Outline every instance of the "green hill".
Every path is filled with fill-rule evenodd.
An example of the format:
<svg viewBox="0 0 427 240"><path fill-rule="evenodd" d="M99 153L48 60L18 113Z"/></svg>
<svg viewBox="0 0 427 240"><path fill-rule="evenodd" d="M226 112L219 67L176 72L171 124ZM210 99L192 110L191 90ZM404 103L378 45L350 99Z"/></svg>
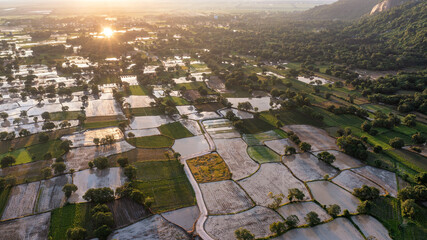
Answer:
<svg viewBox="0 0 427 240"><path fill-rule="evenodd" d="M382 0L340 0L335 3L317 6L313 8L302 13L300 17L307 19L311 19L332 20L336 19L343 20L352 20L357 19L365 15L370 13L373 7L377 5Z"/></svg>

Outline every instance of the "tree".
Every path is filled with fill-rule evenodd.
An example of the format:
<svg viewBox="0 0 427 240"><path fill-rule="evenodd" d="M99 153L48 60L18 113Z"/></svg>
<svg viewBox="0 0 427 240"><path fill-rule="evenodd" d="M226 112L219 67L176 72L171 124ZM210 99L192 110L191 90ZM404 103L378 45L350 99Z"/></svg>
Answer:
<svg viewBox="0 0 427 240"><path fill-rule="evenodd" d="M94 137L93 142L97 147L100 143L100 139L98 138L95 138Z"/></svg>
<svg viewBox="0 0 427 240"><path fill-rule="evenodd" d="M299 222L299 218L295 215L292 215L288 216L285 220L285 224L286 224L288 228L293 228L297 226Z"/></svg>
<svg viewBox="0 0 427 240"><path fill-rule="evenodd" d="M87 233L86 229L79 227L74 227L72 228L68 228L66 232L67 238L70 240L82 240L86 239Z"/></svg>
<svg viewBox="0 0 427 240"><path fill-rule="evenodd" d="M136 168L134 166L130 165L124 168L124 174L129 180L133 180L136 176Z"/></svg>
<svg viewBox="0 0 427 240"><path fill-rule="evenodd" d="M21 129L19 133L19 136L22 137L29 136L31 134L30 131L29 131L26 129Z"/></svg>
<svg viewBox="0 0 427 240"><path fill-rule="evenodd" d="M402 208L402 215L405 217L411 218L412 219L416 217L418 207L414 199L408 199L404 201L401 206Z"/></svg>
<svg viewBox="0 0 427 240"><path fill-rule="evenodd" d="M364 185L360 188L356 188L353 190L353 194L358 198L363 201L370 200L378 199L380 191L376 188L374 187L370 187L366 185Z"/></svg>
<svg viewBox="0 0 427 240"><path fill-rule="evenodd" d="M63 140L59 146L59 148L65 152L66 153L68 153L70 149L73 144L71 140L64 140L64 142Z"/></svg>
<svg viewBox="0 0 427 240"><path fill-rule="evenodd" d="M42 169L41 172L43 179L47 179L51 177L52 175L52 169L50 167L46 167Z"/></svg>
<svg viewBox="0 0 427 240"><path fill-rule="evenodd" d="M329 206L325 209L327 210L328 214L335 218L337 216L338 216L341 211L341 209L339 205L335 204Z"/></svg>
<svg viewBox="0 0 427 240"><path fill-rule="evenodd" d="M86 120L86 116L83 114L78 114L77 119L79 123L79 126L83 125L84 121Z"/></svg>
<svg viewBox="0 0 427 240"><path fill-rule="evenodd" d="M2 158L0 162L1 168L9 167L9 166L13 165L16 161L15 157L11 156L6 156Z"/></svg>
<svg viewBox="0 0 427 240"><path fill-rule="evenodd" d="M284 197L284 195L282 194L277 194L275 195L271 192L269 192L268 195L269 198L273 200L273 203L269 204L268 207L273 209L277 209L281 204Z"/></svg>
<svg viewBox="0 0 427 240"><path fill-rule="evenodd" d="M382 146L378 145L376 145L373 149L374 152L377 153L381 153L383 149Z"/></svg>
<svg viewBox="0 0 427 240"><path fill-rule="evenodd" d="M49 121L51 118L50 113L48 112L43 112L41 115L41 116L45 121Z"/></svg>
<svg viewBox="0 0 427 240"><path fill-rule="evenodd" d="M97 189L92 188L87 191L83 196L83 199L90 202L97 203L104 203L109 202L114 200L114 191L111 189L107 187L103 187L105 188L95 188Z"/></svg>
<svg viewBox="0 0 427 240"><path fill-rule="evenodd" d="M45 133L40 133L38 140L39 138L39 142L44 143L46 143L49 139L49 135Z"/></svg>
<svg viewBox="0 0 427 240"><path fill-rule="evenodd" d="M335 161L336 157L332 154L326 151L324 151L322 152L317 155L318 159L325 162L326 163L331 164Z"/></svg>
<svg viewBox="0 0 427 240"><path fill-rule="evenodd" d="M242 102L238 103L238 107L236 108L243 110L248 111L253 109L253 107L251 103L247 101L248 102Z"/></svg>
<svg viewBox="0 0 427 240"><path fill-rule="evenodd" d="M8 113L4 112L2 112L1 111L0 116L4 121L5 123L8 117L9 117Z"/></svg>
<svg viewBox="0 0 427 240"><path fill-rule="evenodd" d="M94 225L99 227L105 225L106 225L111 228L112 227L114 226L114 220L111 212L110 211L106 212L102 211L96 211L92 216L92 220Z"/></svg>
<svg viewBox="0 0 427 240"><path fill-rule="evenodd" d="M181 156L182 155L178 152L176 152L174 153L174 157L176 160L180 160L179 159Z"/></svg>
<svg viewBox="0 0 427 240"><path fill-rule="evenodd" d="M350 136L342 136L337 139L337 144L340 148L344 150L344 152L351 156L355 157L362 160L366 160L368 156L368 153L366 147L363 142L359 139L353 136L349 135Z"/></svg>
<svg viewBox="0 0 427 240"><path fill-rule="evenodd" d="M270 231L276 235L280 235L285 232L286 228L286 226L284 222L275 222L270 225Z"/></svg>
<svg viewBox="0 0 427 240"><path fill-rule="evenodd" d="M409 114L405 116L402 122L405 125L411 127L415 127L416 125L416 115L412 114Z"/></svg>
<svg viewBox="0 0 427 240"><path fill-rule="evenodd" d="M398 195L397 197L402 201L404 201L408 199L414 199L418 201L427 201L427 187L423 185L416 185L414 186L409 186L399 190Z"/></svg>
<svg viewBox="0 0 427 240"><path fill-rule="evenodd" d="M78 187L76 185L72 184L65 184L63 188L62 189L62 190L67 198L69 198L74 191L75 193L78 189Z"/></svg>
<svg viewBox="0 0 427 240"><path fill-rule="evenodd" d="M120 167L124 168L125 167L129 164L128 158L124 157L121 157L117 159L117 163L121 166Z"/></svg>
<svg viewBox="0 0 427 240"><path fill-rule="evenodd" d="M288 190L288 195L287 197L291 203L294 199L294 198L301 201L302 200L304 199L305 195L302 191L296 188L293 188Z"/></svg>
<svg viewBox="0 0 427 240"><path fill-rule="evenodd" d="M404 145L404 140L398 137L394 137L396 138L390 139L389 144L391 146L396 149L401 149Z"/></svg>
<svg viewBox="0 0 427 240"><path fill-rule="evenodd" d="M427 183L427 172L424 172L417 174L415 178L415 179L417 183L418 184L422 185L426 185Z"/></svg>
<svg viewBox="0 0 427 240"><path fill-rule="evenodd" d="M96 168L101 170L105 169L109 167L109 163L107 158L105 157L98 157L94 159L93 162Z"/></svg>
<svg viewBox="0 0 427 240"><path fill-rule="evenodd" d="M94 231L96 237L97 237L101 240L106 240L107 238L112 232L111 228L106 225L104 225L98 228Z"/></svg>
<svg viewBox="0 0 427 240"><path fill-rule="evenodd" d="M370 122L368 121L364 121L361 126L362 130L366 132L369 132L371 130L372 126Z"/></svg>
<svg viewBox="0 0 427 240"><path fill-rule="evenodd" d="M363 214L367 214L371 206L371 202L369 201L363 201L358 205L357 209L358 213Z"/></svg>
<svg viewBox="0 0 427 240"><path fill-rule="evenodd" d="M312 211L308 213L307 214L305 218L304 218L309 225L312 226L319 224L321 221L318 214L316 212Z"/></svg>
<svg viewBox="0 0 427 240"><path fill-rule="evenodd" d="M131 132L130 132L127 134L129 138L134 138L135 136L135 134Z"/></svg>
<svg viewBox="0 0 427 240"><path fill-rule="evenodd" d="M285 155L292 155L296 153L296 149L294 147L290 146L286 146L285 149Z"/></svg>
<svg viewBox="0 0 427 240"><path fill-rule="evenodd" d="M300 151L307 152L311 150L311 146L310 144L305 142L301 142L299 145L299 148L302 150Z"/></svg>
<svg viewBox="0 0 427 240"><path fill-rule="evenodd" d="M61 162L56 162L52 164L52 168L54 169L54 173L57 174L61 174L66 170L66 166L65 163Z"/></svg>
<svg viewBox="0 0 427 240"><path fill-rule="evenodd" d="M254 240L255 238L254 234L252 234L249 230L242 228L240 228L235 231L235 236L237 240Z"/></svg>
<svg viewBox="0 0 427 240"><path fill-rule="evenodd" d="M417 144L424 144L426 142L426 138L419 132L418 132L414 134L413 134L411 138L414 143Z"/></svg>
<svg viewBox="0 0 427 240"><path fill-rule="evenodd" d="M56 127L54 123L52 122L45 122L42 127L42 130L51 130L55 128Z"/></svg>

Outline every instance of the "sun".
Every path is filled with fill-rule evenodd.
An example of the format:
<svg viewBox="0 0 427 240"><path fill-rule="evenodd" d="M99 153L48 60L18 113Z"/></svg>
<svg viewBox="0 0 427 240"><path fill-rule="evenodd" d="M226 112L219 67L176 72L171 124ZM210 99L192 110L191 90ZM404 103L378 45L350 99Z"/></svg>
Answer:
<svg viewBox="0 0 427 240"><path fill-rule="evenodd" d="M105 28L104 28L102 33L105 37L110 38L112 37L114 33L112 29L108 27L107 27Z"/></svg>

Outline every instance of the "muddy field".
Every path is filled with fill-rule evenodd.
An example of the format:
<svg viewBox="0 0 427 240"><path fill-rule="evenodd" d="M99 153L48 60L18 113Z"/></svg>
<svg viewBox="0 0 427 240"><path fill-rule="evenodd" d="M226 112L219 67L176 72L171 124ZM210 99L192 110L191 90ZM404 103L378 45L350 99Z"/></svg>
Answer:
<svg viewBox="0 0 427 240"><path fill-rule="evenodd" d="M197 121L189 120L181 120L180 123L186 128L194 135L199 135L203 134L203 133L198 122Z"/></svg>
<svg viewBox="0 0 427 240"><path fill-rule="evenodd" d="M93 169L89 169L73 173L73 182L79 189L71 195L69 201L74 203L79 202L85 202L83 196L86 192L88 190L92 188L97 188L108 187L114 190L118 187L122 186L126 181L126 177L125 177L121 168L116 167L114 168L110 168L102 170Z"/></svg>
<svg viewBox="0 0 427 240"><path fill-rule="evenodd" d="M164 213L161 214L164 218L173 223L183 228L187 231L193 231L196 222L200 215L199 207L195 206L190 206L192 207L187 207Z"/></svg>
<svg viewBox="0 0 427 240"><path fill-rule="evenodd" d="M273 222L283 221L283 219L274 211L264 207L257 206L249 210L237 214L229 215L209 216L205 223L204 227L207 233L215 239L235 239L234 231L242 227L250 231L257 238L266 237L272 234L269 227Z"/></svg>
<svg viewBox="0 0 427 240"><path fill-rule="evenodd" d="M350 217L354 223L359 227L362 232L368 239L371 237L376 237L373 239L382 240L392 240L392 239L389 235L388 231L378 220L371 216L367 215L359 215L355 216Z"/></svg>
<svg viewBox="0 0 427 240"><path fill-rule="evenodd" d="M161 126L162 125L173 122L173 120L166 116L141 116L137 117L134 117L129 126L130 126L131 129L139 129L156 128Z"/></svg>
<svg viewBox="0 0 427 240"><path fill-rule="evenodd" d="M318 158L309 153L303 153L301 154L296 154L289 156L284 156L283 162L290 168L294 175L303 181L307 181L318 180L322 179L326 174L333 178L339 172L334 168L322 161L318 160Z"/></svg>
<svg viewBox="0 0 427 240"><path fill-rule="evenodd" d="M285 205L277 209L278 213L284 217L285 218L286 218L291 215L295 215L299 218L300 222L299 221L299 226L303 225L308 224L304 218L305 218L308 213L312 211L317 213L319 216L319 218L322 222L331 219L331 215L330 217L327 212L317 204L313 202L300 202L296 203L293 203Z"/></svg>
<svg viewBox="0 0 427 240"><path fill-rule="evenodd" d="M65 155L66 164L68 169L73 169L77 170L82 169L88 169L88 162L92 161L97 157L103 156L107 157L112 155L129 151L136 148L125 141L119 141L121 142L116 142L110 145L100 146L81 147L79 148L71 149L70 152Z"/></svg>
<svg viewBox="0 0 427 240"><path fill-rule="evenodd" d="M110 240L116 239L125 240L141 239L141 238L153 240L165 240L178 239L182 240L191 238L185 233L185 231L163 219L160 215L154 215L138 222L121 229L115 231L107 238Z"/></svg>
<svg viewBox="0 0 427 240"><path fill-rule="evenodd" d="M51 214L50 211L46 213L40 214L26 217L11 221L4 222L0 223L0 231L2 236L1 238L5 240L15 240L22 239L29 240L48 239L49 230Z"/></svg>
<svg viewBox="0 0 427 240"><path fill-rule="evenodd" d="M86 111L86 115L87 117L100 116L102 116L123 115L123 113L118 105L115 100L104 100L101 99L97 100L93 100L89 101L85 110Z"/></svg>
<svg viewBox="0 0 427 240"><path fill-rule="evenodd" d="M13 187L10 193L9 198L1 219L3 220L15 218L31 214L33 213L34 205L35 205L40 184L40 182L33 182L31 183L18 185Z"/></svg>
<svg viewBox="0 0 427 240"><path fill-rule="evenodd" d="M107 128L91 130L88 130L84 132L80 133L76 133L72 135L64 136L60 139L64 140L68 140L72 141L73 145L72 146L73 148L77 147L88 146L95 146L95 143L93 141L96 137L100 140L108 135L113 136L116 141L124 140L124 136L122 132L119 128L115 127L110 127L112 128Z"/></svg>
<svg viewBox="0 0 427 240"><path fill-rule="evenodd" d="M346 209L351 213L357 213L357 207L359 204L359 199L358 199L350 193L346 191L338 186L330 182L326 181L317 181L313 182L306 183L310 189L313 196L319 203L323 205L327 205L338 204L341 208L341 212Z"/></svg>
<svg viewBox="0 0 427 240"><path fill-rule="evenodd" d="M40 161L27 163L25 164L16 165L2 169L0 169L0 176L4 176L11 175L16 176L17 182L18 183L22 183L26 181L26 180L31 181L35 181L40 180L40 172L43 168L48 167L50 167L53 161L51 160L45 161L47 160L42 160Z"/></svg>
<svg viewBox="0 0 427 240"><path fill-rule="evenodd" d="M284 155L286 146L291 146L295 148L295 149L299 149L298 148L293 142L288 139L280 139L276 140L273 140L264 142L267 147L268 147L277 153L281 155Z"/></svg>
<svg viewBox="0 0 427 240"><path fill-rule="evenodd" d="M369 166L368 166L363 167L351 170L365 177L374 182L385 189L391 196L396 197L397 195L397 182L395 173L385 170Z"/></svg>
<svg viewBox="0 0 427 240"><path fill-rule="evenodd" d="M65 204L66 200L65 194L62 190L63 186L68 183L72 183L71 175L64 175L56 177L50 179L41 181L39 190L39 194L37 204L35 208L35 212L43 212L51 210L57 208L61 207Z"/></svg>
<svg viewBox="0 0 427 240"><path fill-rule="evenodd" d="M233 213L241 211L248 209L253 206L252 202L244 191L234 181L228 180L216 182L199 184L205 203L209 213L214 215L223 214Z"/></svg>
<svg viewBox="0 0 427 240"><path fill-rule="evenodd" d="M232 111L235 115L241 119L250 119L254 117L253 114L249 113L250 112L243 111L236 109L232 108L230 109L226 109L220 110L220 113L225 117L227 113L228 112Z"/></svg>
<svg viewBox="0 0 427 240"><path fill-rule="evenodd" d="M249 195L258 205L267 206L273 202L273 200L267 196L270 191L274 194L284 194L284 196L288 196L288 190L292 188L297 188L301 190L305 195L304 201L310 199L309 193L304 184L294 177L292 175L288 169L280 163L266 163L261 165L260 169L253 175L248 178L239 181L239 183L245 190ZM282 203L284 204L290 201L285 197Z"/></svg>
<svg viewBox="0 0 427 240"><path fill-rule="evenodd" d="M350 221L344 218L338 218L330 222L318 225L314 227L306 228L293 229L281 236L273 239L276 240L305 240L309 239L324 240L340 239L351 240L364 240L364 238L359 232L353 225Z"/></svg>
<svg viewBox="0 0 427 240"><path fill-rule="evenodd" d="M258 108L258 112L267 111L270 109L270 97L262 97L260 98L227 98L227 99L232 105L232 107L236 108L238 107L238 103L246 102L250 102L253 108ZM253 111L255 110L250 110Z"/></svg>
<svg viewBox="0 0 427 240"><path fill-rule="evenodd" d="M125 103L129 103L131 108L137 108L150 107L150 103L155 102L154 99L148 96L142 96L132 95L128 97L126 97L124 98L125 102L124 100Z"/></svg>
<svg viewBox="0 0 427 240"><path fill-rule="evenodd" d="M258 169L259 165L255 161L251 159L246 150L247 146L243 140L239 138L234 138L232 139L215 139L214 141L216 145L218 153L224 160L228 166L232 174L232 179L236 180L241 179L248 176L253 173Z"/></svg>
<svg viewBox="0 0 427 240"><path fill-rule="evenodd" d="M147 209L141 205L127 198L122 198L108 203L107 204L113 215L115 227L119 228L126 226L152 214Z"/></svg>
<svg viewBox="0 0 427 240"><path fill-rule="evenodd" d="M342 187L348 191L352 193L355 188L360 188L364 185L377 188L379 191L380 189L380 195L385 195L385 191L379 186L373 182L365 178L360 175L353 172L349 170L346 170L342 172L331 181Z"/></svg>
<svg viewBox="0 0 427 240"><path fill-rule="evenodd" d="M334 155L336 158L332 165L340 169L341 170L352 168L355 168L363 166L363 163L359 160L348 155L342 152L333 150L329 150L328 152ZM313 152L313 154L317 156L317 154L321 152L321 151L317 152Z"/></svg>
<svg viewBox="0 0 427 240"><path fill-rule="evenodd" d="M335 143L335 139L329 136L327 132L321 129L308 125L289 125L282 128L283 130L288 131L292 131L299 137L302 142L306 142L312 145L311 151L335 150L339 150Z"/></svg>
<svg viewBox="0 0 427 240"><path fill-rule="evenodd" d="M202 134L198 136L195 136L187 138L177 139L172 147L172 149L176 152L180 153L182 158L185 158L197 155L202 153L209 152L210 148L209 144Z"/></svg>

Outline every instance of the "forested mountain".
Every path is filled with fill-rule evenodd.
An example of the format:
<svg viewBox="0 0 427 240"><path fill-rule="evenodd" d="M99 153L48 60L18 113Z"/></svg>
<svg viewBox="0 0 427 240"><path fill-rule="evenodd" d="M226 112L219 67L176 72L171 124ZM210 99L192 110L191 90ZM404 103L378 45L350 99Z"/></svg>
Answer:
<svg viewBox="0 0 427 240"><path fill-rule="evenodd" d="M343 20L351 20L360 18L362 16L370 13L374 6L375 6L382 0L338 0L337 2L330 4L317 6L313 8L302 13L301 17L305 19L313 19L332 20L336 19Z"/></svg>

